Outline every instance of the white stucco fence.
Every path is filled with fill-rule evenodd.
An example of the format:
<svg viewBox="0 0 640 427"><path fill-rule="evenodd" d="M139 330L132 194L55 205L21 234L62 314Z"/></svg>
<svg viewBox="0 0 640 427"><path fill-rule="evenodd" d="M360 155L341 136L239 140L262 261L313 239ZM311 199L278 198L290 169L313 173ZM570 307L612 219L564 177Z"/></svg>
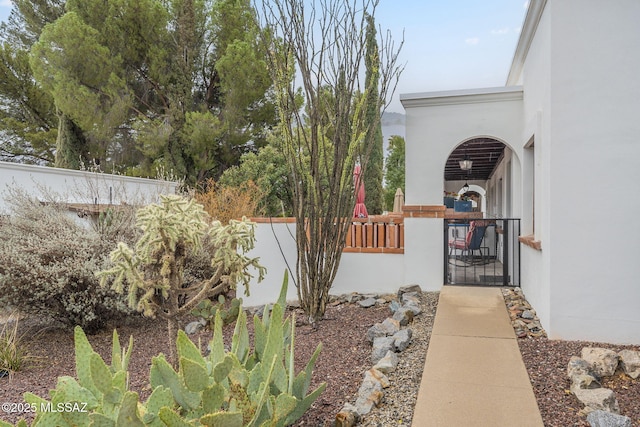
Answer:
<svg viewBox="0 0 640 427"><path fill-rule="evenodd" d="M244 287L240 287L237 293L238 297L242 297L244 306L255 306L275 302L280 290L285 270L290 268L287 300L297 300L297 295L294 283L296 263L295 223L279 223L259 222L256 228L256 246L248 255L254 257L260 257L260 263L267 268L267 275L263 282L257 284L257 277L253 278L250 285L250 297L244 296ZM403 254L365 253L343 253L338 272L330 292L333 295L347 294L352 292L365 293L395 293L399 287L404 285Z"/></svg>
<svg viewBox="0 0 640 427"><path fill-rule="evenodd" d="M178 184L173 182L100 173L12 163L6 162L0 162L0 213L8 208L5 200L7 189L18 187L42 200L46 200L53 194L68 203L79 204L94 204L98 205L123 203L140 205L156 201L159 194L175 194Z"/></svg>

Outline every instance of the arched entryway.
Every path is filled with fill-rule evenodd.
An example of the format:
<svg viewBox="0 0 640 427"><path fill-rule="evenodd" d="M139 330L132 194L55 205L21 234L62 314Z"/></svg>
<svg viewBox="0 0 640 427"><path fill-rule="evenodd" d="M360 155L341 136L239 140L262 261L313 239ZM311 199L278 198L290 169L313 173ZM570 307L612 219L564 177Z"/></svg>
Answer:
<svg viewBox="0 0 640 427"><path fill-rule="evenodd" d="M513 208L513 196L514 182L513 163L519 164L517 157L505 143L495 138L483 136L469 138L460 142L451 152L445 164L443 178L443 191L444 203L447 208L444 224L444 268L446 284L467 284L493 286L519 286L519 256L517 240L519 233L519 219L510 218Z"/></svg>

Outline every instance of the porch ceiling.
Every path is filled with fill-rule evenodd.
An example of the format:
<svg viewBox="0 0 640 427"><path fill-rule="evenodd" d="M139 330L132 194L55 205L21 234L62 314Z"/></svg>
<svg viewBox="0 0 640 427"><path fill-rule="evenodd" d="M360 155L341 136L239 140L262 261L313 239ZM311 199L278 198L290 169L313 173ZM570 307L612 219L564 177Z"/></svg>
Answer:
<svg viewBox="0 0 640 427"><path fill-rule="evenodd" d="M458 147L452 152L447 161L445 167L445 181L464 180L487 180L503 155L505 145L497 140L490 138L476 138L466 142ZM465 158L465 153L473 162L471 171L463 171L460 167L459 162Z"/></svg>

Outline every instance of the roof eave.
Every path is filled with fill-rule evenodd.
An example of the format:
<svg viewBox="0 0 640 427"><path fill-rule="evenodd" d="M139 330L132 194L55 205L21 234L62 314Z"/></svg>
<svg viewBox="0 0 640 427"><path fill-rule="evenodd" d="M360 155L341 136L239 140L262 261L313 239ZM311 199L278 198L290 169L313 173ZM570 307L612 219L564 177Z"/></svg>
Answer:
<svg viewBox="0 0 640 427"><path fill-rule="evenodd" d="M529 50L546 4L548 0L530 0L530 1L516 48L505 86L509 86L518 85L522 70Z"/></svg>

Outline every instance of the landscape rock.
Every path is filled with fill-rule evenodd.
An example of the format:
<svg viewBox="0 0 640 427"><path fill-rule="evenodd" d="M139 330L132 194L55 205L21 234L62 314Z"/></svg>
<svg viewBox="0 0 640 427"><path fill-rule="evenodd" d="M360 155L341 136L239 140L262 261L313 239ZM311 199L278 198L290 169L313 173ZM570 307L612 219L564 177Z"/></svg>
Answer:
<svg viewBox="0 0 640 427"><path fill-rule="evenodd" d="M360 421L360 417L355 406L349 403L345 403L341 410L336 416L335 427L352 427L356 425Z"/></svg>
<svg viewBox="0 0 640 427"><path fill-rule="evenodd" d="M354 293L350 293L352 294L345 295L344 298L347 303L353 303L358 301L362 299L362 297L360 294Z"/></svg>
<svg viewBox="0 0 640 427"><path fill-rule="evenodd" d="M376 305L376 298L370 297L363 300L358 301L358 303L361 307L366 308L372 307Z"/></svg>
<svg viewBox="0 0 640 427"><path fill-rule="evenodd" d="M387 335L386 333L383 329L381 323L376 323L367 330L367 340L372 343L375 339L375 338L388 336Z"/></svg>
<svg viewBox="0 0 640 427"><path fill-rule="evenodd" d="M184 330L187 335L192 335L198 332L203 326L203 324L199 321L194 321L189 323L185 326Z"/></svg>
<svg viewBox="0 0 640 427"><path fill-rule="evenodd" d="M411 292L412 293L407 293L403 294L401 298L401 302L405 305L415 305L419 306L420 304L420 300L419 296L415 293Z"/></svg>
<svg viewBox="0 0 640 427"><path fill-rule="evenodd" d="M397 352L401 352L405 350L409 345L411 340L412 334L411 329L403 329L393 334L394 341L393 345Z"/></svg>
<svg viewBox="0 0 640 427"><path fill-rule="evenodd" d="M389 337L376 337L373 342L371 357L372 364L375 364L379 361L385 356L388 351L394 351L394 345L395 339L393 336Z"/></svg>
<svg viewBox="0 0 640 427"><path fill-rule="evenodd" d="M640 375L640 351L627 350L623 350L618 353L620 361L620 364L624 372L629 376L634 379L638 379Z"/></svg>
<svg viewBox="0 0 640 427"><path fill-rule="evenodd" d="M390 382L387 376L382 372L374 368L372 368L365 372L363 383L364 381L370 380L379 382L383 389L390 386Z"/></svg>
<svg viewBox="0 0 640 427"><path fill-rule="evenodd" d="M419 315L422 311L419 304L418 304L410 302L405 304L404 303L403 308L404 308L411 311L415 317L416 316Z"/></svg>
<svg viewBox="0 0 640 427"><path fill-rule="evenodd" d="M588 362L591 366L596 377L610 376L614 375L618 365L618 354L612 350L594 347L586 347L582 349L581 358Z"/></svg>
<svg viewBox="0 0 640 427"><path fill-rule="evenodd" d="M385 356L376 363L373 368L383 373L387 374L394 371L397 367L399 360L397 355L392 351L388 351Z"/></svg>
<svg viewBox="0 0 640 427"><path fill-rule="evenodd" d="M397 294L398 300L402 300L402 295L409 292L413 292L422 293L422 290L420 286L416 284L412 284L412 285L403 286L399 288Z"/></svg>
<svg viewBox="0 0 640 427"><path fill-rule="evenodd" d="M413 321L414 315L414 311L405 307L400 307L395 311L393 315L393 319L397 320L401 326L406 326Z"/></svg>
<svg viewBox="0 0 640 427"><path fill-rule="evenodd" d="M396 300L392 300L389 304L389 309L390 309L392 314L394 314L401 308L401 304Z"/></svg>
<svg viewBox="0 0 640 427"><path fill-rule="evenodd" d="M521 313L521 317L525 319L534 319L535 317L535 313L531 310L525 310Z"/></svg>
<svg viewBox="0 0 640 427"><path fill-rule="evenodd" d="M399 321L392 318L386 318L381 324L381 326L382 330L386 332L386 335L393 335L400 330L400 323Z"/></svg>
<svg viewBox="0 0 640 427"><path fill-rule="evenodd" d="M391 318L387 318L381 323L377 323L368 329L367 334L367 338L369 342L373 342L375 338L380 337L390 336L394 334L400 330L400 322Z"/></svg>
<svg viewBox="0 0 640 427"><path fill-rule="evenodd" d="M355 411L361 416L368 414L374 406L378 406L383 397L382 384L374 378L365 374L365 377L358 391L358 396L355 403Z"/></svg>
<svg viewBox="0 0 640 427"><path fill-rule="evenodd" d="M569 379L576 375L588 375L593 376L593 372L592 367L589 362L577 356L572 356L568 364L567 371Z"/></svg>
<svg viewBox="0 0 640 427"><path fill-rule="evenodd" d="M612 390L604 388L599 388L595 389L576 389L572 390L573 394L587 407L593 410L602 410L618 414L620 410L615 394Z"/></svg>
<svg viewBox="0 0 640 427"><path fill-rule="evenodd" d="M632 422L630 418L625 416L620 415L601 410L597 410L590 412L587 416L587 420L591 427L632 427Z"/></svg>
<svg viewBox="0 0 640 427"><path fill-rule="evenodd" d="M591 375L587 374L576 374L570 377L571 383L571 390L578 389L591 389L600 388L601 385L596 378Z"/></svg>

